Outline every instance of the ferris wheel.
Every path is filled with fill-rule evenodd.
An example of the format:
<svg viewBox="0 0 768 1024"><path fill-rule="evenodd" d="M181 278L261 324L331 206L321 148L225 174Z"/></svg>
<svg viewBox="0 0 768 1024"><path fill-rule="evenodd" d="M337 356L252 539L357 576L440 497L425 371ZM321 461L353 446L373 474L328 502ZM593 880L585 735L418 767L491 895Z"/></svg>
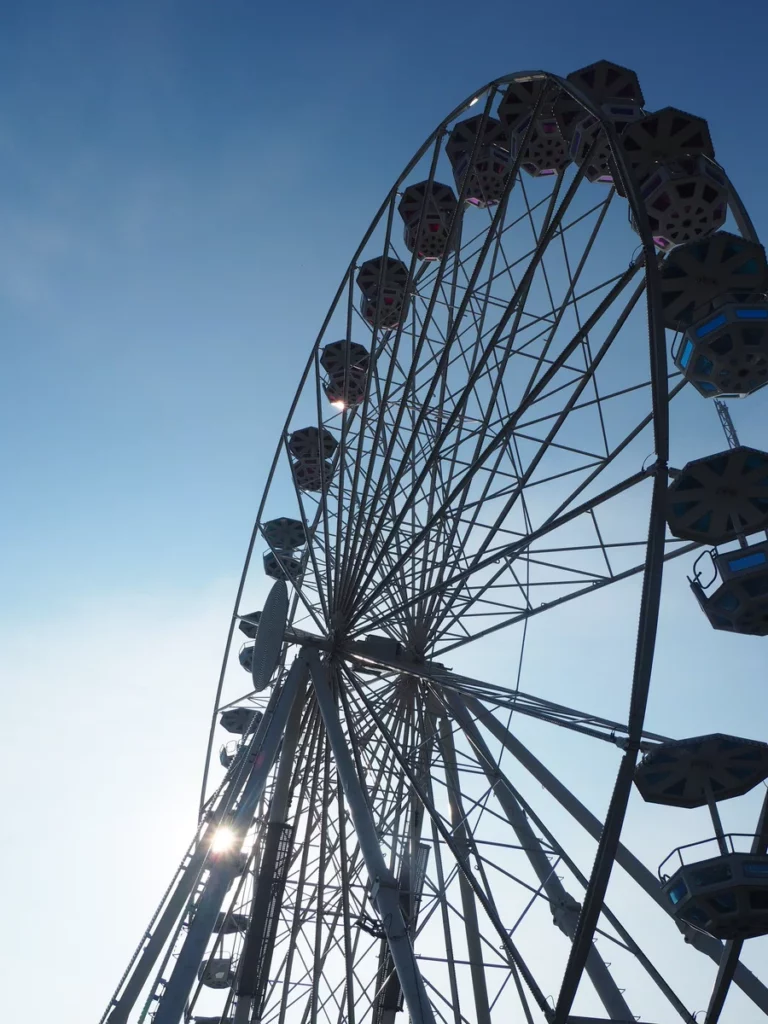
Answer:
<svg viewBox="0 0 768 1024"><path fill-rule="evenodd" d="M435 129L392 187L354 255L315 341L270 466L237 598L216 699L198 829L102 1018L102 1024L316 1024L458 1023L717 1022L729 998L749 1000L749 1021L768 1015L768 987L740 958L768 932L768 798L739 835L725 831L719 811L724 800L754 800L768 775L768 743L717 733L716 708L707 735L675 737L645 731L663 576L689 577L702 632L713 628L740 637L768 635L768 453L741 445L724 398L748 397L768 382L768 265L749 218L715 154L706 120L670 107L649 113L635 72L601 60L566 77L532 71L500 78L466 99ZM619 663L607 646L614 716L579 699L596 691L564 624L563 609L582 623L599 612L637 635ZM670 467L676 408L703 419L712 398L729 439L716 453L698 450L689 429L678 447L686 457ZM638 828L682 837L661 867L632 852L623 832L632 793ZM701 842L684 843L691 808L709 808L713 825ZM589 766L608 780L603 814L590 811ZM209 793L211 752L221 728L223 777ZM568 677L567 691L542 668L557 653ZM267 578L272 586L259 612L249 602ZM531 661L535 630L543 653Z"/></svg>

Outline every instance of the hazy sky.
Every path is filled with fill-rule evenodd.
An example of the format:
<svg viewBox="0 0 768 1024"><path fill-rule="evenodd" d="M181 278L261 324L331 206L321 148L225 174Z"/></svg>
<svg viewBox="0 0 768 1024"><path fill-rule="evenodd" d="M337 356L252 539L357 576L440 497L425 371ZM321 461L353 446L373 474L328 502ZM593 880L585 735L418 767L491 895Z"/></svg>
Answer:
<svg viewBox="0 0 768 1024"><path fill-rule="evenodd" d="M767 224L764 60L768 14L761 0L652 2L628 7L599 0L521 4L393 1L381 5L145 0L65 3L7 0L0 5L0 440L3 479L0 656L4 702L2 855L4 925L0 942L0 1018L35 1024L82 1024L97 1019L182 850L194 818L210 703L234 589L263 476L306 354L357 241L400 168L438 120L474 88L506 72L541 67L561 74L604 57L637 69L650 108L672 104L708 117L718 156L734 179L760 232ZM676 727L668 727L664 691L654 690L648 727L680 734L711 729L719 679L743 677L743 688L723 711L728 727L759 738L765 731L765 646L708 633L680 587L661 632L671 644L689 629L693 651L668 674ZM768 448L763 395L737 416L745 442ZM706 435L720 444L710 415Z"/></svg>

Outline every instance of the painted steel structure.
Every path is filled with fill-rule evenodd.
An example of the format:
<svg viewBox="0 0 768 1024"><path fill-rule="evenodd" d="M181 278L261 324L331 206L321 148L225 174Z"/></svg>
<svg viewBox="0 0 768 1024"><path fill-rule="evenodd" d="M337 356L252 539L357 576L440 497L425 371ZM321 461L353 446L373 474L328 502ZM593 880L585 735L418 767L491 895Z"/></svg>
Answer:
<svg viewBox="0 0 768 1024"><path fill-rule="evenodd" d="M415 1024L516 1019L551 1024L652 1019L602 957L605 940L620 948L672 1018L692 1023L708 999L707 1024L718 1021L732 982L767 1016L768 987L740 961L742 941L723 943L673 914L660 880L621 840L639 754L658 759L668 739L645 728L665 566L699 547L668 530L670 407L691 380L701 396L725 393L707 349L709 323L725 360L724 323L738 324L740 347L723 373L745 395L762 386L768 270L754 228L715 155L705 122L670 108L648 115L635 73L603 61L563 78L537 70L500 78L466 99L436 128L394 184L355 253L314 344L269 470L236 599L215 700L196 835L99 1024L362 1022L391 1024L406 1011ZM527 627L534 616L637 580L637 642L623 722L520 690ZM658 909L659 924L719 965L713 989L693 1005L607 900L612 871L617 864ZM613 751L618 761L611 799L601 820L515 735L513 712ZM516 627L522 632L517 678L491 684L449 669L442 660ZM594 862L586 866L517 785L520 774L531 778L593 844ZM221 713L241 739L220 756L226 773L217 792L208 797L212 754ZM258 550L276 580L262 618L247 609ZM562 944L548 957L531 950L531 922L546 907ZM232 641L238 626L254 642L239 659L252 677L246 695L231 701L229 683L240 672ZM711 238L728 264L728 283L695 277L697 259L716 266ZM215 959L232 975L224 990L209 985L202 965ZM765 810L751 839L751 856L766 853ZM716 403L731 449L739 445L728 410ZM747 259L749 288L743 295L733 284ZM223 828L229 829L230 849L216 849ZM720 232L728 213L740 234Z"/></svg>

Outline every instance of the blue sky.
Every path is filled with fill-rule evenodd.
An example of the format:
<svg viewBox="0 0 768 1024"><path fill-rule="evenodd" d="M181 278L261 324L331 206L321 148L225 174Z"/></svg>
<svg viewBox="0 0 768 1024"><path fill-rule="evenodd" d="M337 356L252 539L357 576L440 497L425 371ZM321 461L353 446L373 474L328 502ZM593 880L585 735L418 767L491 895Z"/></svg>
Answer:
<svg viewBox="0 0 768 1024"><path fill-rule="evenodd" d="M474 88L505 72L540 67L562 74L604 56L638 71L650 109L670 104L707 116L719 156L742 194L759 232L767 225L764 54L768 14L759 0L722 3L654 0L631 10L603 0L580 4L430 3L261 5L254 2L50 2L6 0L0 11L0 450L3 480L0 654L5 698L3 856L18 883L8 898L20 938L0 950L13 981L0 994L0 1014L39 1024L50 1019L49 1006L29 1006L28 991L44 949L42 921L52 915L53 940L79 950L76 962L52 967L59 1024L78 1024L98 1013L179 854L192 820L217 658L262 479L304 359L352 251L396 174L437 121ZM752 640L738 650L746 671L745 698L760 699L760 653ZM745 442L767 448L761 403L737 413ZM74 903L82 910L72 920L60 912Z"/></svg>

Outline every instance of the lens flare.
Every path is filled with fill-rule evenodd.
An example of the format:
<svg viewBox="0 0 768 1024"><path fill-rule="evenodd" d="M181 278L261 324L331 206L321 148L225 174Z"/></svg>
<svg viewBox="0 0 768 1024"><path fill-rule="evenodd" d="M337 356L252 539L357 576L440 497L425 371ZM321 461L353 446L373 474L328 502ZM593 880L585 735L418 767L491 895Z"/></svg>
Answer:
<svg viewBox="0 0 768 1024"><path fill-rule="evenodd" d="M236 838L235 832L230 828L226 826L221 826L215 833L211 845L211 851L214 853L225 853L231 850L235 844Z"/></svg>

